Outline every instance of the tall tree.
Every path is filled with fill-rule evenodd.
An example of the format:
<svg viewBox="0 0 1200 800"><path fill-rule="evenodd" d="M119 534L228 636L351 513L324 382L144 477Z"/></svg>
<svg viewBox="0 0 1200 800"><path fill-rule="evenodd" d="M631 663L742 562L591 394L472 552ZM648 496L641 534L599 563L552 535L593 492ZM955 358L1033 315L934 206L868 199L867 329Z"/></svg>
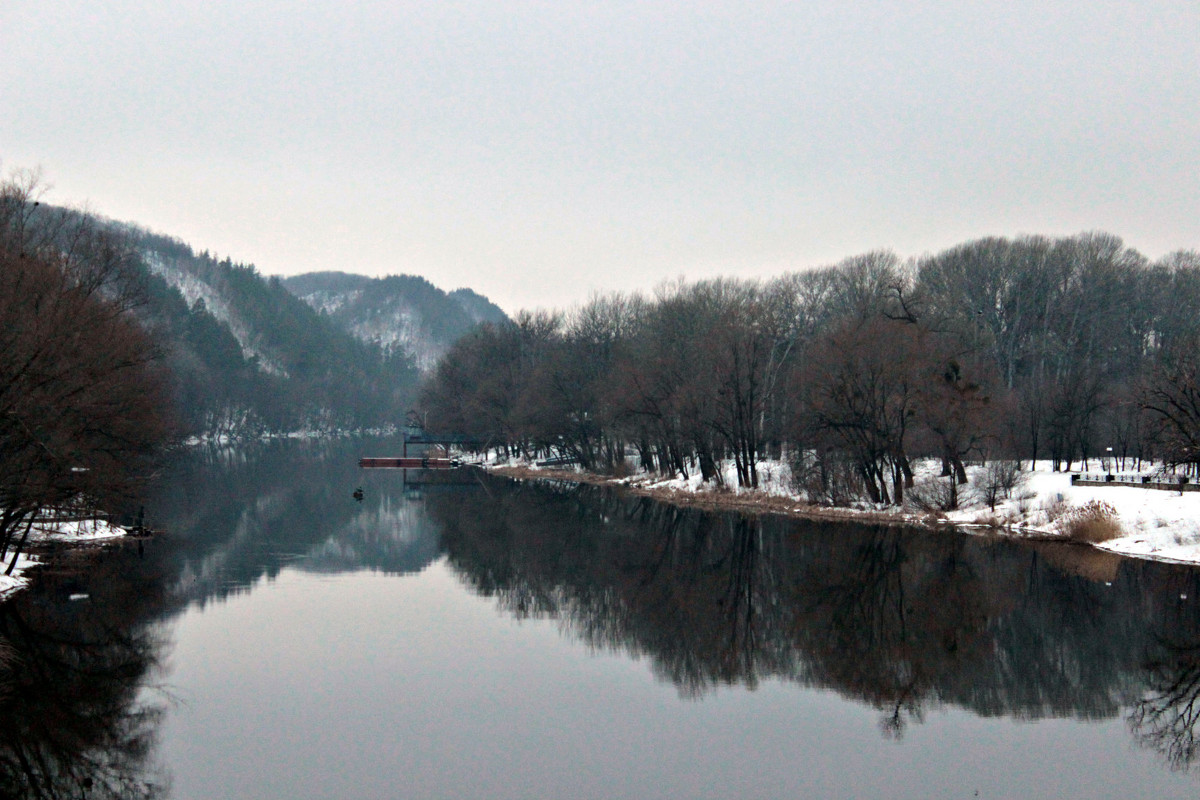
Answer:
<svg viewBox="0 0 1200 800"><path fill-rule="evenodd" d="M10 572L34 522L91 517L129 498L146 463L167 436L161 376L155 364L157 352L132 315L140 296L130 268L128 250L81 217L67 218L41 212L34 181L11 180L0 187L0 551L0 559L8 555Z"/></svg>

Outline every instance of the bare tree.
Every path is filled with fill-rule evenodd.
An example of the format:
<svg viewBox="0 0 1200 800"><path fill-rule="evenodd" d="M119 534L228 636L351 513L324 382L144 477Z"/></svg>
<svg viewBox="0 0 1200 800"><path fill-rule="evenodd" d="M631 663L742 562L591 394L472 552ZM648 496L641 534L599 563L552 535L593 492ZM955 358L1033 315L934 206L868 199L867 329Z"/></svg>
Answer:
<svg viewBox="0 0 1200 800"><path fill-rule="evenodd" d="M917 424L921 376L916 362L922 347L917 326L878 317L862 322L850 322L830 336L815 350L808 372L798 377L799 389L806 397L805 404L812 429L826 436L835 446L848 452L858 465L871 501L902 504L905 489L912 486L912 474L907 451L908 437Z"/></svg>
<svg viewBox="0 0 1200 800"><path fill-rule="evenodd" d="M1194 344L1182 343L1165 354L1143 383L1140 395L1140 405L1148 415L1155 429L1164 460L1170 465L1185 465L1194 470L1200 467L1200 361Z"/></svg>
<svg viewBox="0 0 1200 800"><path fill-rule="evenodd" d="M34 182L12 180L0 187L0 376L0 557L10 556L9 572L37 519L90 517L131 497L145 464L166 438L163 383L155 363L157 352L133 316L139 300L126 251L119 242L99 232L85 217L72 218L68 226L57 213L39 220Z"/></svg>

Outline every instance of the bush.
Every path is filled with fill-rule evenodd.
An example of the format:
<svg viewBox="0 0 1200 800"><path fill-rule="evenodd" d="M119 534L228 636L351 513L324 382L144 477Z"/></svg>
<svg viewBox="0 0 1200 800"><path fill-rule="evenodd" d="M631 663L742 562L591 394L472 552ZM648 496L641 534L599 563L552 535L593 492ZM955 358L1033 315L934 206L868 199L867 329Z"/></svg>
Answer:
<svg viewBox="0 0 1200 800"><path fill-rule="evenodd" d="M1054 496L1044 503L1043 508L1047 523L1053 523L1057 522L1073 509L1065 499L1065 495L1057 492Z"/></svg>
<svg viewBox="0 0 1200 800"><path fill-rule="evenodd" d="M862 480L853 462L845 453L838 451L813 451L801 450L792 461L792 483L794 488L803 491L810 502L834 506L847 506L864 495Z"/></svg>
<svg viewBox="0 0 1200 800"><path fill-rule="evenodd" d="M906 495L907 501L918 510L929 513L945 512L955 510L958 506L958 494L955 490L954 475L947 478L932 478L917 483L909 489Z"/></svg>
<svg viewBox="0 0 1200 800"><path fill-rule="evenodd" d="M978 478L978 488L982 498L994 512L997 501L1002 497L1007 500L1012 494L1026 479L1028 473L1022 472L1020 461L996 459L989 461Z"/></svg>
<svg viewBox="0 0 1200 800"><path fill-rule="evenodd" d="M608 473L611 477L620 479L630 477L637 473L636 467L627 460L621 460L614 464Z"/></svg>
<svg viewBox="0 0 1200 800"><path fill-rule="evenodd" d="M1101 501L1091 501L1085 505L1072 509L1064 515L1060 523L1060 527L1071 541L1094 544L1120 537L1123 533L1115 508Z"/></svg>

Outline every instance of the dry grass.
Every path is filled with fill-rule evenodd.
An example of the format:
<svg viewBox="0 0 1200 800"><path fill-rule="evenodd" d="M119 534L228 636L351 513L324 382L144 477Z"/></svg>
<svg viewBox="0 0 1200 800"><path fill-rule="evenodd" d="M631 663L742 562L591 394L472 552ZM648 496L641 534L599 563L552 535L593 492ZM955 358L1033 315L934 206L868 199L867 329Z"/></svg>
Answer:
<svg viewBox="0 0 1200 800"><path fill-rule="evenodd" d="M1092 501L1084 505L1072 509L1061 518L1060 526L1070 541L1096 544L1120 537L1123 533L1114 507L1101 501Z"/></svg>
<svg viewBox="0 0 1200 800"><path fill-rule="evenodd" d="M636 473L636 468L627 461L622 461L614 466L611 471L610 477L618 479L630 477Z"/></svg>
<svg viewBox="0 0 1200 800"><path fill-rule="evenodd" d="M619 491L651 498L682 507L692 507L710 510L777 514L797 518L899 525L919 524L918 520L904 518L896 512L888 511L875 512L814 505L793 498L748 491L736 493L726 488L716 488L702 492L689 492L670 488L617 483L613 478L580 471L572 472L550 469L532 469L522 466L495 466L487 468L489 472L507 477L526 480L558 480L595 485L608 485Z"/></svg>

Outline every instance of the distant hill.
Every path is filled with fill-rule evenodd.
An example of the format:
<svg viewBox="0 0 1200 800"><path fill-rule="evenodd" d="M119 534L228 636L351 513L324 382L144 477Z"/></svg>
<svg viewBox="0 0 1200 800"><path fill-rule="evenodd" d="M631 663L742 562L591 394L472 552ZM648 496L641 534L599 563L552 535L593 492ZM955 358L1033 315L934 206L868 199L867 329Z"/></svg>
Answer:
<svg viewBox="0 0 1200 800"><path fill-rule="evenodd" d="M402 353L412 358L417 367L424 371L432 368L454 341L482 322L502 323L508 319L501 309L486 298L466 288L446 293L422 277L403 275L375 278L338 272L316 272L282 279L283 286L361 341L377 345L390 354Z"/></svg>
<svg viewBox="0 0 1200 800"><path fill-rule="evenodd" d="M336 272L315 273L285 280L261 275L255 267L196 250L179 239L147 231L141 227L46 204L31 205L26 222L52 238L81 226L110 233L119 241L132 277L143 284L145 301L136 311L158 345L173 388L177 418L186 433L240 437L296 431L326 432L401 424L415 399L422 368L429 369L457 338L481 322L507 319L499 308L468 288L448 294L421 278L402 275L379 279Z"/></svg>
<svg viewBox="0 0 1200 800"><path fill-rule="evenodd" d="M145 274L149 302L142 315L160 339L175 378L180 411L189 430L243 436L265 431L326 430L378 426L399 422L411 401L420 374L408 354L357 339L289 292L278 278L265 278L254 267L196 252L182 241L124 225L117 226L139 255Z"/></svg>
<svg viewBox="0 0 1200 800"><path fill-rule="evenodd" d="M460 304L476 323L488 322L498 324L509 320L505 312L485 297L467 288L459 288L450 293L450 297Z"/></svg>

